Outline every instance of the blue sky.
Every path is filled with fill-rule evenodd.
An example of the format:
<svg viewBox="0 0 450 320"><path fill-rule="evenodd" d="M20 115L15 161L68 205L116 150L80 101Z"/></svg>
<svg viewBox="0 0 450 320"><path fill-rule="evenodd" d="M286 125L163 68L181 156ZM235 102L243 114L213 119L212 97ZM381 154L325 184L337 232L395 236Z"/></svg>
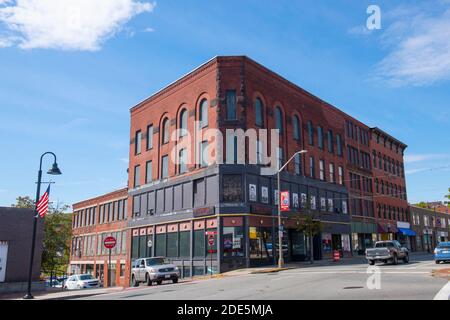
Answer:
<svg viewBox="0 0 450 320"><path fill-rule="evenodd" d="M56 152L63 175L54 179L51 200L70 204L126 185L129 132L129 109L135 104L215 55L246 55L371 126L378 126L409 145L406 164L409 201L441 200L450 185L450 37L450 0L420 1L259 1L255 0L189 1L99 0L0 0L0 141L2 153L0 163L0 205L8 206L20 195L34 196L39 155L48 150ZM381 30L366 29L367 9L371 3L381 8ZM47 158L45 169L52 164Z"/></svg>

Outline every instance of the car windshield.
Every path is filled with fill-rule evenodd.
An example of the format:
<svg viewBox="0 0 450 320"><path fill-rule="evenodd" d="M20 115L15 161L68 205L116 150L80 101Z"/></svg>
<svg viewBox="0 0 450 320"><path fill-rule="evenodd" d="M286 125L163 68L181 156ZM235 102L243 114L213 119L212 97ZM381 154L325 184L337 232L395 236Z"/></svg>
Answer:
<svg viewBox="0 0 450 320"><path fill-rule="evenodd" d="M147 266L151 266L162 265L167 264L167 261L163 258L152 258L150 259L146 259L146 262Z"/></svg>
<svg viewBox="0 0 450 320"><path fill-rule="evenodd" d="M392 243L388 242L379 242L381 243L376 243L375 248L382 248L393 247L394 245Z"/></svg>
<svg viewBox="0 0 450 320"><path fill-rule="evenodd" d="M81 275L80 278L80 280L90 280L95 279L91 276L93 275Z"/></svg>

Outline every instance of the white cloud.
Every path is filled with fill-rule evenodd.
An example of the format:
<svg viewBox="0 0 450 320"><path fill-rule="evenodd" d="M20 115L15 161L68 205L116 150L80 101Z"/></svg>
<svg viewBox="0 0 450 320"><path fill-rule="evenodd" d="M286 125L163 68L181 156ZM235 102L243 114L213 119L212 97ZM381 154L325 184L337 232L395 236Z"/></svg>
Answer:
<svg viewBox="0 0 450 320"><path fill-rule="evenodd" d="M103 42L117 33L135 16L145 12L152 12L156 4L138 0L0 0L0 23L6 27L6 31L0 35L0 46L6 47L14 44L23 49L44 48L70 50L81 50L92 51L99 50Z"/></svg>
<svg viewBox="0 0 450 320"><path fill-rule="evenodd" d="M449 159L450 155L448 154L416 154L412 155L407 155L404 157L404 161L409 164L414 163L422 162L425 161L436 160Z"/></svg>
<svg viewBox="0 0 450 320"><path fill-rule="evenodd" d="M127 158L121 158L119 159L122 163L123 162L128 164L129 163L129 159Z"/></svg>
<svg viewBox="0 0 450 320"><path fill-rule="evenodd" d="M375 77L383 80L394 86L402 86L406 85L419 86L430 85L439 81L450 80L450 10L446 4L441 2L445 7L438 14L427 11L426 7L400 7L384 15L384 19L393 20L381 37L382 45L391 50L386 57L376 65ZM427 8L435 9L432 5Z"/></svg>
<svg viewBox="0 0 450 320"><path fill-rule="evenodd" d="M153 32L156 30L150 27L147 28L146 29L145 27L144 32Z"/></svg>

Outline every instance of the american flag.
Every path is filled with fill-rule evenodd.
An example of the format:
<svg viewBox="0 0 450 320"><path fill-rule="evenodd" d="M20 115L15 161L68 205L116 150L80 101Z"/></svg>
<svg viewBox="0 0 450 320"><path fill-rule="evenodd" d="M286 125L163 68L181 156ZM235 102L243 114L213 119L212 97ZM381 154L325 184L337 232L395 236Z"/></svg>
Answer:
<svg viewBox="0 0 450 320"><path fill-rule="evenodd" d="M39 215L42 218L47 214L49 203L50 185L50 183L46 191L36 205L36 208Z"/></svg>

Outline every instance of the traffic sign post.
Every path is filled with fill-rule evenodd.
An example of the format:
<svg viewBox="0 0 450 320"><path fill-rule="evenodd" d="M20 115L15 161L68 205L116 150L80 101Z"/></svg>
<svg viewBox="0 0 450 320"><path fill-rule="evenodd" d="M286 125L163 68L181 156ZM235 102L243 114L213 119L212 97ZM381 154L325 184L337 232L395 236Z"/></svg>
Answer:
<svg viewBox="0 0 450 320"><path fill-rule="evenodd" d="M210 255L210 270L211 278L213 275L213 247L215 244L215 236L217 235L217 231L208 231L204 234L208 237L208 242L210 249L209 251Z"/></svg>
<svg viewBox="0 0 450 320"><path fill-rule="evenodd" d="M115 238L111 236L104 239L104 245L109 251L109 256L108 275L108 287L111 287L111 252L113 248L115 248L117 242Z"/></svg>

